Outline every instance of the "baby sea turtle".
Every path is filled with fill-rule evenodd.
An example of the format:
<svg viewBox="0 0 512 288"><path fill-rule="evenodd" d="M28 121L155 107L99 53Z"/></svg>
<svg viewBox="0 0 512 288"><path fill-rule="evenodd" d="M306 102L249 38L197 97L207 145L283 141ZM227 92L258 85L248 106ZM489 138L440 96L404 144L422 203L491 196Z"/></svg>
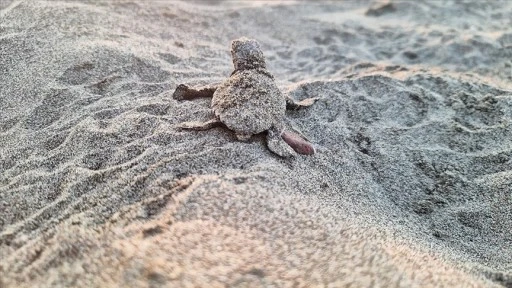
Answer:
<svg viewBox="0 0 512 288"><path fill-rule="evenodd" d="M233 131L239 140L246 141L253 135L267 131L267 144L269 149L280 156L286 157L295 155L294 151L300 154L311 155L315 153L314 147L304 137L285 129L285 115L286 109L297 109L303 107L311 106L318 98L310 98L297 102L281 93L276 84L273 76L266 68L265 58L260 48L259 43L255 40L243 37L232 42L231 54L233 59L234 69L231 76L218 85L205 86L200 88L192 88L182 84L178 86L173 94L173 98L179 100L189 100L199 97L212 97L211 107L215 118L205 122L184 122L177 126L182 129L205 130L219 126L224 126Z"/></svg>

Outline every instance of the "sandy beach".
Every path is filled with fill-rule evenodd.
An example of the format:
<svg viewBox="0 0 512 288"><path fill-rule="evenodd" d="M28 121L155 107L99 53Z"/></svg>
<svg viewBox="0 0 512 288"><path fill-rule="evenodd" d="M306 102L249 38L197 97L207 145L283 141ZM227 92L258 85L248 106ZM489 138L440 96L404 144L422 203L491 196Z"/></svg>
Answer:
<svg viewBox="0 0 512 288"><path fill-rule="evenodd" d="M512 287L512 1L506 1L207 1L172 1L88 0L78 1L0 0L0 288L14 287ZM258 40L279 89L297 101L312 97L320 98L312 107L286 112L286 122L313 143L317 153L283 159L270 151L262 133L243 143L233 132L221 127L205 131L179 130L175 126L184 121L207 121L211 116L209 97L181 102L171 97L178 84L204 85L224 80L234 71L230 51L231 41L243 36Z"/></svg>

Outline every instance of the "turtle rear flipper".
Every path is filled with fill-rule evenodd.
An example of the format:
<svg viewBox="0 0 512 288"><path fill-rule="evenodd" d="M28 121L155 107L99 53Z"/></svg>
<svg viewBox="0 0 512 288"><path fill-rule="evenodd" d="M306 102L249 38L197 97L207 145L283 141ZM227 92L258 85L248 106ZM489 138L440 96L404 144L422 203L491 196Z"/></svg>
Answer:
<svg viewBox="0 0 512 288"><path fill-rule="evenodd" d="M276 128L272 128L267 131L267 145L269 149L270 150L274 153L284 158L287 158L296 156L296 154L286 142L281 137L279 130L275 129Z"/></svg>
<svg viewBox="0 0 512 288"><path fill-rule="evenodd" d="M283 121L285 124L285 129L283 130L290 130L294 133L299 135L299 136L305 140L310 142L311 140L306 136L296 127L294 126L293 121L287 118L283 119Z"/></svg>
<svg viewBox="0 0 512 288"><path fill-rule="evenodd" d="M184 122L177 125L176 128L180 129L201 131L208 130L212 128L224 126L222 125L224 124L217 119L212 119L205 122L192 121L190 122Z"/></svg>
<svg viewBox="0 0 512 288"><path fill-rule="evenodd" d="M300 154L307 155L312 155L315 153L315 149L313 145L305 139L296 134L292 132L286 131L284 131L281 135L282 139L291 147L292 147L294 151Z"/></svg>

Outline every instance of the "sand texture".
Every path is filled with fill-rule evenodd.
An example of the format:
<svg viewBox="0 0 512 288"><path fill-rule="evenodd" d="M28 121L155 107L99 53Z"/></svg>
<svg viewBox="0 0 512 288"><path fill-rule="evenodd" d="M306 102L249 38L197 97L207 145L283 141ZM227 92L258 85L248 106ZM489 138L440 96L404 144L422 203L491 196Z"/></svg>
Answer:
<svg viewBox="0 0 512 288"><path fill-rule="evenodd" d="M0 0L0 287L512 287L512 1L406 1L387 3L363 1L312 2L212 1L14 1ZM181 102L170 97L178 84L203 85L223 80L231 74L230 41L243 36L258 39L280 90L297 100L321 97L311 108L287 112L287 123L305 135L316 146L316 155L282 159L268 150L264 135L256 135L246 142L240 142L232 132L221 127L205 131L179 131L175 125L185 121L205 121L211 117L209 98Z"/></svg>

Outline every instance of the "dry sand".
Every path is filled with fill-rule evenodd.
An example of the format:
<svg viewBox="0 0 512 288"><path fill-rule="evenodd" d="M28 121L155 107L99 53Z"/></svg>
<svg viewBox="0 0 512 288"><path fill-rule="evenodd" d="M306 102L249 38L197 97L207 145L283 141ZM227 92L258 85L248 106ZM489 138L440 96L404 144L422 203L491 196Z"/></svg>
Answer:
<svg viewBox="0 0 512 288"><path fill-rule="evenodd" d="M406 1L386 5L364 1L327 2L143 1L0 1L0 14L0 287L468 287L512 287L512 2ZM230 41L241 36L253 37L261 43L271 72L277 77L279 87L297 99L323 97L312 108L288 113L288 120L317 146L318 154L284 160L269 152L261 134L246 143L237 141L232 133L221 128L201 132L177 131L173 126L182 121L208 119L209 99L180 102L171 99L172 90L180 83L205 84L221 80L231 73Z"/></svg>

